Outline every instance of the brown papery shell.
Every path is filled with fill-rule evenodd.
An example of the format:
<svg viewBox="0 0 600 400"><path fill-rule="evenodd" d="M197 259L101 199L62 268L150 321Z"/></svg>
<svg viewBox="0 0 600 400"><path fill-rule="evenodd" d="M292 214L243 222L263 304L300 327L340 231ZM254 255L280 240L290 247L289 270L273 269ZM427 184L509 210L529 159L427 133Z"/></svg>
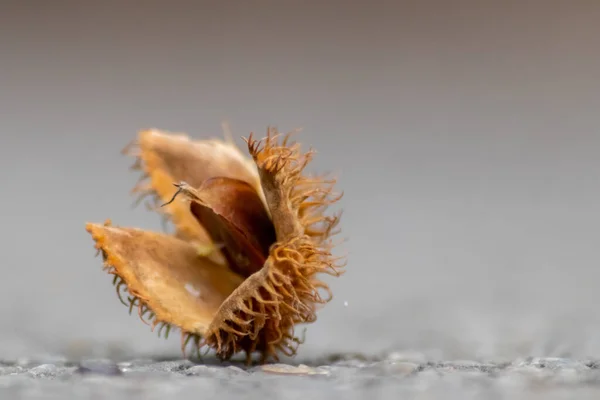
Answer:
<svg viewBox="0 0 600 400"><path fill-rule="evenodd" d="M154 328L158 325L173 325L181 329L184 337L193 336L200 337L212 321L216 312L221 304L244 279L206 258L199 256L192 245L175 237L131 228L114 227L108 222L104 224L87 223L86 228L96 242L96 248L102 253L106 272L115 276L114 280L119 298L132 311L137 311L139 317ZM131 295L123 298L124 289Z"/></svg>
<svg viewBox="0 0 600 400"><path fill-rule="evenodd" d="M88 229L105 257L105 268L114 275L116 284L127 288L132 302L139 305L140 315L148 311L153 317L152 323L176 327L181 330L184 350L189 339L197 349L204 347L214 350L218 358L227 359L244 351L249 363L254 353L260 353L260 361L278 360L280 355L294 355L300 340L294 332L298 324L315 322L318 307L331 299L329 288L319 277L323 274L338 276L343 272L343 258L332 255L339 214L326 215L328 208L342 197L334 192L335 179L309 175L304 172L313 155L312 151L302 152L299 144L291 142L290 134L282 136L274 129L268 129L266 137L259 141L250 136L246 141L250 157L245 157L230 143L215 141L192 141L184 136L155 131L140 134L137 146L138 167L149 176L148 194L166 203L166 213L176 227L175 237L132 229L89 224ZM209 257L198 249L205 245L214 247Z"/></svg>
<svg viewBox="0 0 600 400"><path fill-rule="evenodd" d="M190 203L190 210L200 223L209 233L212 239L222 245L222 250L229 264L229 268L243 276L248 277L262 268L267 257L270 246L275 242L275 230L266 208L254 188L244 181L223 177L218 177L206 180L198 190L188 189L186 194L193 197Z"/></svg>
<svg viewBox="0 0 600 400"><path fill-rule="evenodd" d="M218 177L238 179L248 183L261 195L259 180L255 166L233 144L215 139L193 141L185 134L152 129L139 132L137 139L123 149L124 154L136 157L132 169L142 171L141 177L137 185L132 189L132 193L138 195L137 203L149 197L149 208L162 213L165 218L174 224L176 236L201 246L211 246L210 236L191 214L188 205L180 202L174 202L164 207L159 206L172 198L176 191L173 185L174 182L184 181L193 187L198 187L207 179Z"/></svg>

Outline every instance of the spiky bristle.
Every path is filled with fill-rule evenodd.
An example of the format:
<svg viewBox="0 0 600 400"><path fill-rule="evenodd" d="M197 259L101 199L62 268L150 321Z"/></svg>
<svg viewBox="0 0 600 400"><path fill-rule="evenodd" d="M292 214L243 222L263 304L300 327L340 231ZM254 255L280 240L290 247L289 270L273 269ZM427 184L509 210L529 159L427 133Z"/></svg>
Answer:
<svg viewBox="0 0 600 400"><path fill-rule="evenodd" d="M321 273L337 276L341 274L340 267L329 252L316 249L308 236L301 236L284 243L277 244L272 250L266 265L258 272L246 279L222 305L214 321L208 329L204 343L214 348L219 357L226 360L239 351L244 351L249 355L255 351L261 353L263 361L271 358L278 361L278 354L289 356L294 355L301 340L294 335L294 328L297 324L314 322L316 318L316 305L327 303L331 298L331 293L327 284L315 277ZM328 296L323 298L321 290L326 292Z"/></svg>
<svg viewBox="0 0 600 400"><path fill-rule="evenodd" d="M269 130L266 138L259 142L254 140L251 134L247 141L249 151L257 165L263 187L277 233L277 242L272 246L267 261L262 269L245 280L228 298L221 306L202 343L214 348L219 358L226 359L240 351L246 351L248 363L253 352L261 353L261 362L271 359L278 360L280 354L291 356L295 354L300 340L294 335L294 328L297 324L315 322L317 306L329 302L332 297L328 285L316 277L321 273L338 276L343 272L342 257L334 257L331 252L333 245L330 239L339 220L339 215L327 216L323 214L327 207L340 199L342 195L332 195L335 181L303 176L302 172L312 157L313 152L300 153L300 146L296 144L288 145L289 135L285 135L281 145L275 140L280 136L274 131ZM327 291L328 297L324 298L319 291Z"/></svg>
<svg viewBox="0 0 600 400"><path fill-rule="evenodd" d="M186 331L165 321L159 319L144 299L136 292L130 289L126 282L125 278L118 272L117 265L121 262L115 256L111 256L106 252L104 238L99 235L94 235L89 225L87 229L92 235L95 242L95 247L102 256L103 260L103 269L108 274L113 276L112 282L116 289L116 293L119 300L123 305L127 307L130 316L135 310L139 318L144 324L149 325L153 332L158 325L157 336L161 337L164 330L164 338L167 339L171 330L175 329L181 331L182 345L181 349L184 357L187 357L187 349L191 343L193 353L199 358L201 348L200 344L202 337L195 333ZM106 220L103 226L111 226L111 220ZM129 293L129 295L125 297L125 293Z"/></svg>

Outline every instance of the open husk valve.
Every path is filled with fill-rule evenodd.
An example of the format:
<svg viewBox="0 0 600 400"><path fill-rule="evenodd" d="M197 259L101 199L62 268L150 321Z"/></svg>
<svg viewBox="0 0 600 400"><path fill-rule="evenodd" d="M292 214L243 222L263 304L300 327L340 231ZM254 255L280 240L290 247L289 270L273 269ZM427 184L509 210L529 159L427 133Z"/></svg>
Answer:
<svg viewBox="0 0 600 400"><path fill-rule="evenodd" d="M161 233L115 226L108 219L104 224L88 223L86 227L104 261L104 270L113 275L118 297L133 313L134 309L143 321L166 336L173 327L180 331L184 355L190 343L197 352L203 347L214 350L217 356L224 360L245 351L247 363L251 362L253 354L259 353L261 363L271 360L277 361L280 355L294 355L301 340L293 333L296 325L315 322L317 308L331 299L329 287L319 278L323 274L338 276L343 272L343 258L332 255L333 241L340 214L326 215L328 207L340 200L342 194L334 194L335 179L305 174L305 168L313 156L313 151L301 152L300 145L290 140L290 134L282 135L270 127L265 138L256 141L252 134L246 139L249 157L244 155L232 142L213 139L192 141L186 135L152 130L143 131L123 152L136 158L133 168L143 173L133 192L151 200L149 206L174 226L174 233Z"/></svg>

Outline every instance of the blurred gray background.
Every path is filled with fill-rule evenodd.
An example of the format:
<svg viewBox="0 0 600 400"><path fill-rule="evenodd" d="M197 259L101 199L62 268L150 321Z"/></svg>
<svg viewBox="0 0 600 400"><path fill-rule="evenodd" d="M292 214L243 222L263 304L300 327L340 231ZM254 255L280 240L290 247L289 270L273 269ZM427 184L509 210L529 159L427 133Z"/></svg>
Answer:
<svg viewBox="0 0 600 400"><path fill-rule="evenodd" d="M140 130L148 127L187 132L195 138L221 136L221 121L228 120L236 137L264 133L268 124L286 131L302 126L301 140L319 151L311 170L334 172L345 194L342 226L349 263L345 277L329 280L336 296L309 328L299 356L309 358L332 352L422 351L434 358L505 359L528 355L600 357L600 310L596 307L600 273L598 246L600 235L600 51L600 2L596 1L235 1L154 1L104 2L4 0L0 6L0 173L3 181L0 283L0 359L48 353L134 356L156 354L179 356L179 336L161 340L120 304L83 224L112 218L114 224L160 230L159 217L141 207L132 210L129 192L138 176L128 170L131 160L118 153Z"/></svg>

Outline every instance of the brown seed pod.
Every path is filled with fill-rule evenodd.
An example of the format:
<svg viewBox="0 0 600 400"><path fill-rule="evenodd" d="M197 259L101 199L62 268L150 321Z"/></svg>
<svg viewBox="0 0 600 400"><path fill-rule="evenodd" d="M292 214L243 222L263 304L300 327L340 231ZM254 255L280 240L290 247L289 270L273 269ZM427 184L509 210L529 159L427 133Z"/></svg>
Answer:
<svg viewBox="0 0 600 400"><path fill-rule="evenodd" d="M270 359L277 360L280 354L294 355L301 340L293 333L296 324L315 322L317 307L332 299L328 285L319 279L320 274L339 276L343 269L342 258L332 256L334 230L341 215L324 215L327 208L342 197L333 193L335 179L307 176L304 170L314 155L312 151L302 153L299 144L290 142L290 134L282 136L270 127L265 138L257 142L252 135L246 140L250 157L246 157L231 143L214 139L193 141L184 135L153 130L140 132L137 140L126 148L125 153L136 157L134 168L143 170L142 179L133 190L153 199L151 206L174 224L174 234L149 232L133 228L114 227L110 222L86 225L104 259L104 268L113 276L119 298L132 312L135 307L142 320L167 335L172 327L180 329L184 355L190 340L197 351L204 347L214 350L221 359L227 359L244 350L248 364L254 352L261 354L261 364ZM129 293L127 300L122 299L125 291Z"/></svg>

